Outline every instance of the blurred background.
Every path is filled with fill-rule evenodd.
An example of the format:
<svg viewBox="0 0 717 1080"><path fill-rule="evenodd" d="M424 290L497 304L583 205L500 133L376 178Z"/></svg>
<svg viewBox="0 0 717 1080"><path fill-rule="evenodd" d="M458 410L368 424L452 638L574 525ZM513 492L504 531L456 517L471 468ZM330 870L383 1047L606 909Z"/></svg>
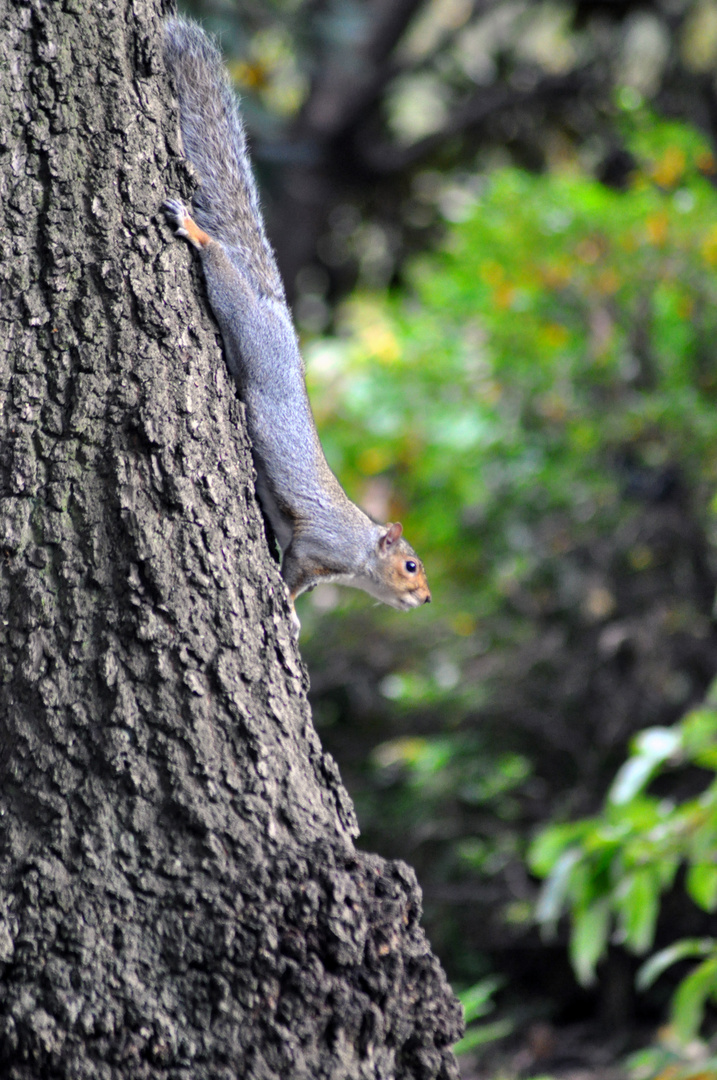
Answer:
<svg viewBox="0 0 717 1080"><path fill-rule="evenodd" d="M365 848L410 862L419 873L428 934L466 1008L468 1034L458 1049L465 1079L531 1077L683 1080L717 1076L717 686L717 547L717 2L711 0L530 2L514 0L203 0L182 7L220 37L243 106L267 219L302 337L314 410L329 461L353 499L380 520L400 520L427 567L434 603L408 615L373 606L365 596L325 586L300 601L303 655L309 667L316 724L356 803Z"/></svg>

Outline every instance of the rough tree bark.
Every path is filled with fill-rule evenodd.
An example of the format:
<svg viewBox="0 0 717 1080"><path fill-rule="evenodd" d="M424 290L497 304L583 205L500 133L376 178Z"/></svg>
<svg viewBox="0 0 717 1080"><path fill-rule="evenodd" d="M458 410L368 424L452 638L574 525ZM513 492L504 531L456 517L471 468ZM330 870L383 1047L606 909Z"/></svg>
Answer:
<svg viewBox="0 0 717 1080"><path fill-rule="evenodd" d="M355 851L355 817L332 760L323 754L311 723L303 671L290 631L285 596L257 508L242 411L224 366L189 250L172 240L157 210L166 193L190 195L190 172L177 156L176 122L159 46L164 0L0 0L0 1075L9 1080L51 1078L367 1078L456 1076L450 1045L459 1034L459 1011L419 925L420 895L410 868Z"/></svg>

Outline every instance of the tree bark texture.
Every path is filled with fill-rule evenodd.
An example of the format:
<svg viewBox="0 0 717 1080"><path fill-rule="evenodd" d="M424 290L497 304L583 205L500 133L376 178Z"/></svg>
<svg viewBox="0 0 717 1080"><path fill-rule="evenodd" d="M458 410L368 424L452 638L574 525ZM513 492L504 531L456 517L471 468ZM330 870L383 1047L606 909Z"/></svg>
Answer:
<svg viewBox="0 0 717 1080"><path fill-rule="evenodd" d="M447 1078L457 1075L449 1044L460 1034L459 1010L420 928L420 895L411 870L356 851L354 813L332 760L322 752L307 705L306 678L291 634L284 588L265 539L240 404L226 371L192 254L170 236L158 210L166 194L191 195L191 171L178 157L177 122L160 49L165 0L0 0L0 1075L8 1080L144 1078Z"/></svg>

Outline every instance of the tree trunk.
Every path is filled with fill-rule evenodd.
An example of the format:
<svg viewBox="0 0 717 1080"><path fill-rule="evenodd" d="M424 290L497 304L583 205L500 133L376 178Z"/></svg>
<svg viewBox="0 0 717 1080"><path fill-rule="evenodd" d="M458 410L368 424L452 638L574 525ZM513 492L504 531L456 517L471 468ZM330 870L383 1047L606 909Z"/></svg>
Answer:
<svg viewBox="0 0 717 1080"><path fill-rule="evenodd" d="M412 870L354 850L355 817L333 761L322 753L307 706L306 679L291 633L283 584L266 544L243 419L189 249L172 239L158 211L165 194L190 195L190 171L177 157L177 125L161 54L162 0L0 0L0 937L0 1075L8 1080L127 1078L326 1078L453 1077L457 1072L449 1047L460 1031L457 1006L419 925L420 898Z"/></svg>

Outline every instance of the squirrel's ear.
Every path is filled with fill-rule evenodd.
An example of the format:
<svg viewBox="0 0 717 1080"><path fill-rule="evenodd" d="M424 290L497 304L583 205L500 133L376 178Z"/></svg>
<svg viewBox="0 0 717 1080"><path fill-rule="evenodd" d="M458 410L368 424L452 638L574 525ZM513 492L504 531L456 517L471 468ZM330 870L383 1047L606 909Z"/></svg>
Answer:
<svg viewBox="0 0 717 1080"><path fill-rule="evenodd" d="M384 551L388 550L400 537L403 531L401 523L394 523L389 526L386 531L381 537L379 541L379 547Z"/></svg>

